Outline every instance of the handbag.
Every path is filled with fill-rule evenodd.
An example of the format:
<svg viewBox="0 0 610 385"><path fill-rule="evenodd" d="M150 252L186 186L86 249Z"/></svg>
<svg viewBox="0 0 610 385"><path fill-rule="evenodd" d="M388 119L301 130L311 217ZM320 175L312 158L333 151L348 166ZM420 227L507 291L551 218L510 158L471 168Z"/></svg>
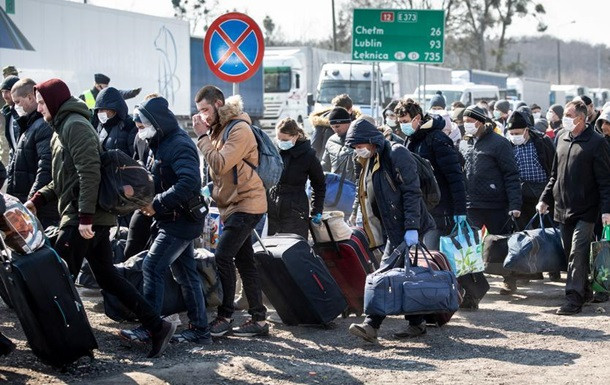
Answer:
<svg viewBox="0 0 610 385"><path fill-rule="evenodd" d="M364 297L364 310L367 315L403 315L445 313L451 313L457 311L459 304L458 286L455 275L450 271L433 271L426 253L431 254L424 245L417 245L413 265L408 255L408 249L404 241L396 248L383 266L373 273L367 276ZM419 250L426 261L426 267L417 265ZM395 267L401 264L405 267Z"/></svg>
<svg viewBox="0 0 610 385"><path fill-rule="evenodd" d="M552 271L567 271L567 259L564 253L561 237L559 230L553 226L550 228L544 228L544 220L548 215L541 216L537 213L532 218L524 230L513 234L508 240L508 255L505 260L503 266L508 269L524 273L536 273ZM538 216L540 223L540 229L531 229L531 225Z"/></svg>
<svg viewBox="0 0 610 385"><path fill-rule="evenodd" d="M601 241L591 243L591 250L590 257L591 271L592 289L597 292L610 292L610 226L606 224L603 228L602 239Z"/></svg>
<svg viewBox="0 0 610 385"><path fill-rule="evenodd" d="M344 213L340 211L324 212L321 219L321 223L317 224L311 222L311 229L313 238L316 243L336 242L340 241L349 240L351 237L353 232L350 226L344 221Z"/></svg>
<svg viewBox="0 0 610 385"><path fill-rule="evenodd" d="M485 267L482 255L482 246L479 234L479 230L470 226L471 225L467 222L456 223L452 231L449 235L441 237L439 247L441 252L447 256L457 277L467 274L480 272L484 271Z"/></svg>
<svg viewBox="0 0 610 385"><path fill-rule="evenodd" d="M482 250L483 261L485 268L484 272L488 274L506 276L512 273L511 271L503 267L504 261L508 254L508 240L514 232L519 231L519 227L514 217L511 216L510 218L502 228L506 228L507 223L511 222L511 233L499 235L491 234L487 234L483 237Z"/></svg>

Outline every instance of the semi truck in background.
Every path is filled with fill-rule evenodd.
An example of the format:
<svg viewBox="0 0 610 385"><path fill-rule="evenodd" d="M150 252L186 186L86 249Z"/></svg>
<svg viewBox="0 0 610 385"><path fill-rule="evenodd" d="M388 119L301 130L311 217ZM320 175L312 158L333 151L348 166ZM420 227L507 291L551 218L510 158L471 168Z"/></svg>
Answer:
<svg viewBox="0 0 610 385"><path fill-rule="evenodd" d="M127 100L130 109L146 95L155 92L167 97L171 109L177 115L190 115L189 23L173 18L158 17L62 0L22 0L15 3L15 13L8 15L0 7L2 30L9 31L6 39L0 39L0 56L2 65L15 65L21 78L29 77L38 83L54 77L63 79L75 97L93 86L95 73L103 73L111 78L110 85L122 89L142 87L140 96ZM107 26L102 28L101 21L108 21ZM92 26L98 27L99 31L91 30Z"/></svg>
<svg viewBox="0 0 610 385"><path fill-rule="evenodd" d="M564 105L569 102L573 100L575 97L589 94L589 90L587 87L580 85L551 85L551 89L549 101L551 105L556 104Z"/></svg>
<svg viewBox="0 0 610 385"><path fill-rule="evenodd" d="M471 83L481 85L490 85L497 86L501 90L505 90L507 87L508 74L472 69L467 70L456 70L452 71L452 84L466 84Z"/></svg>
<svg viewBox="0 0 610 385"><path fill-rule="evenodd" d="M509 77L507 80L506 99L511 100L521 100L530 105L534 103L538 105L545 111L549 108L549 97L551 89L550 82L542 79Z"/></svg>
<svg viewBox="0 0 610 385"><path fill-rule="evenodd" d="M416 88L412 95L404 95L417 101L423 106L425 106L425 111L430 110L430 100L438 91L442 92L447 105L446 109L449 110L452 102L459 101L468 106L476 103L482 100L490 101L499 100L500 96L499 88L494 85L462 84L427 84Z"/></svg>
<svg viewBox="0 0 610 385"><path fill-rule="evenodd" d="M265 51L263 62L264 80L264 113L260 123L262 128L268 130L274 129L278 121L287 117L291 117L304 126L307 132L311 130L311 125L307 118L313 105L314 95L320 74L320 69L325 63L346 60L350 54L312 47L268 47Z"/></svg>
<svg viewBox="0 0 610 385"><path fill-rule="evenodd" d="M224 81L217 77L209 68L205 60L203 52L203 38L195 37L190 37L190 74L191 78L190 91L190 114L198 112L194 101L196 94L200 88L206 85L213 85L219 87L227 97L233 94L233 83ZM239 88L238 92L241 96L244 104L244 110L250 117L255 124L260 124L263 118L264 109L263 92L263 68L261 66L252 77L243 82L239 83Z"/></svg>

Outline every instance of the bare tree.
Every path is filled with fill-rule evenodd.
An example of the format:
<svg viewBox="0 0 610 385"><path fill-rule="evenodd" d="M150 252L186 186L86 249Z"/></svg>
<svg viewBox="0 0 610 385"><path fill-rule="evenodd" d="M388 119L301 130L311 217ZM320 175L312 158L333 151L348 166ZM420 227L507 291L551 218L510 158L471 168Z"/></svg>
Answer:
<svg viewBox="0 0 610 385"><path fill-rule="evenodd" d="M205 32L213 20L219 13L218 0L171 0L174 11L174 16L186 20L190 21L191 31L192 34L197 34ZM200 25L202 25L202 29L199 30Z"/></svg>

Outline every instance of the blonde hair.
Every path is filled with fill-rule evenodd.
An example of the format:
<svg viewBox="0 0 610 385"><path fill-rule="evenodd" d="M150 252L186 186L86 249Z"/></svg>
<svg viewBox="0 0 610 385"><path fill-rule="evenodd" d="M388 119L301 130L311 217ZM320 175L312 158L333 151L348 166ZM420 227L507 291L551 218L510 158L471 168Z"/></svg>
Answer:
<svg viewBox="0 0 610 385"><path fill-rule="evenodd" d="M303 140L307 139L306 135L304 131L294 119L290 118L285 118L277 123L276 128L276 132L292 136L298 136L298 140Z"/></svg>

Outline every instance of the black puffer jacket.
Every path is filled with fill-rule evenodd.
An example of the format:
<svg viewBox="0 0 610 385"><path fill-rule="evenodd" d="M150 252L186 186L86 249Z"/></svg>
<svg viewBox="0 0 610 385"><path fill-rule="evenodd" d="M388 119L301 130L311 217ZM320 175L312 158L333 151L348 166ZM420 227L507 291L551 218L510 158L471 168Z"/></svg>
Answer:
<svg viewBox="0 0 610 385"><path fill-rule="evenodd" d="M462 172L458 150L454 147L453 142L447 135L441 132L445 125L445 120L440 116L434 116L410 137L407 146L409 150L430 161L438 184L441 192L441 200L437 207L433 209L432 214L436 216L459 215L466 215L466 191L463 172Z"/></svg>
<svg viewBox="0 0 610 385"><path fill-rule="evenodd" d="M520 184L520 175L511 143L502 136L494 133L493 126L487 124L481 137L477 140L468 136L460 142L460 151L465 160L465 168L467 199L467 207L481 209L496 209L521 210L522 196Z"/></svg>
<svg viewBox="0 0 610 385"><path fill-rule="evenodd" d="M581 220L593 223L599 220L600 213L610 213L610 147L605 139L589 126L578 137L572 138L571 133L566 131L558 138L557 151L554 161L550 179L540 200L552 207L554 203L554 218L557 222L564 223L571 221Z"/></svg>
<svg viewBox="0 0 610 385"><path fill-rule="evenodd" d="M309 117L310 123L314 126L311 141L311 145L315 152L318 160L321 160L324 153L325 147L328 140L334 133L334 132L330 126L328 116L331 110L332 109L328 108L323 110L311 113Z"/></svg>
<svg viewBox="0 0 610 385"><path fill-rule="evenodd" d="M289 150L280 151L284 164L284 169L279 183L269 191L268 196L269 233L285 232L298 234L307 237L309 215L313 216L323 212L324 201L326 189L325 178L321 165L308 139L295 142L295 146ZM312 187L311 210L305 191L305 185L309 178Z"/></svg>
<svg viewBox="0 0 610 385"><path fill-rule="evenodd" d="M118 149L130 156L133 157L134 153L134 144L136 135L138 130L133 121L128 115L128 108L120 92L112 87L108 87L99 92L96 101L94 112L96 114L102 109L109 109L115 111L116 115L103 124L99 122L98 131L103 138L102 145L105 150Z"/></svg>
<svg viewBox="0 0 610 385"><path fill-rule="evenodd" d="M5 136L7 140L8 144L10 148L9 150L11 157L14 151L14 148L9 129L9 124L8 123L10 119L11 124L10 126L13 128L16 139L18 138L19 134L19 130L18 126L15 121L19 118L19 116L13 107L8 105L4 105L0 111L4 118Z"/></svg>

